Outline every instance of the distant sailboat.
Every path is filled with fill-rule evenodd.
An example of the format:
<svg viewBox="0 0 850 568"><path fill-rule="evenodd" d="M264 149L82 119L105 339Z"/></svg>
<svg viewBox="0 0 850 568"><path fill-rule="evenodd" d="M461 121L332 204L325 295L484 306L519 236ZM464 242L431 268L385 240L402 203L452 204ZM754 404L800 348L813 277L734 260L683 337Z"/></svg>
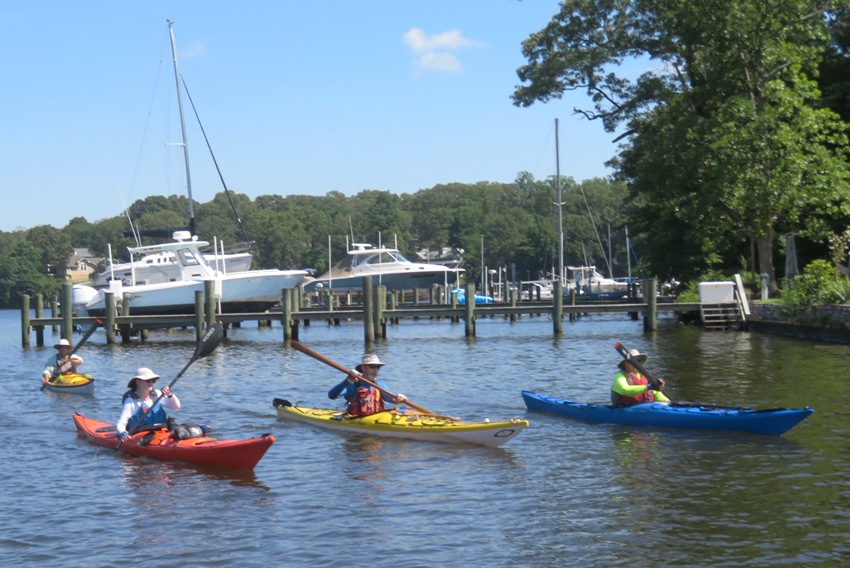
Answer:
<svg viewBox="0 0 850 568"><path fill-rule="evenodd" d="M99 316L105 313L105 294L112 291L118 303L124 299L128 302L131 314L146 315L193 313L195 304L194 293L205 288L204 281L212 281L221 312L240 312L263 311L280 301L282 290L296 287L308 273L302 270L246 270L229 273L220 266L214 268L201 250L210 244L200 240L190 231L175 231L172 242L131 248L130 283L125 286L122 278L111 278L108 289L98 290L89 286L74 286L73 299L75 313ZM190 175L184 118L180 102L180 113L186 180L189 193L190 226L194 227ZM139 261L152 275L157 271L155 263L146 263L146 259L161 259L168 280L163 278L156 281L140 280L136 275ZM168 23L170 34L178 101L181 101L180 77L172 23L169 19ZM140 260L134 260L137 254Z"/></svg>

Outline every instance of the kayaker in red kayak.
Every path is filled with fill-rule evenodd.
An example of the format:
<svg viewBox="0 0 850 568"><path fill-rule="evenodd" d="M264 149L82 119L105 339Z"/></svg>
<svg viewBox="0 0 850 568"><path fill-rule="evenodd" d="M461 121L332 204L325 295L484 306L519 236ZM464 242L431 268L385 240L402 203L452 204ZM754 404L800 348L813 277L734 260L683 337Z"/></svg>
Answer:
<svg viewBox="0 0 850 568"><path fill-rule="evenodd" d="M165 409L175 411L181 409L181 404L177 396L167 386L158 392L154 387L155 383L160 377L148 368L143 367L138 369L136 374L128 383L128 390L124 395L121 413L116 425L117 432L122 441L129 437L128 426L136 431L141 427L153 424L165 424L167 420ZM162 397L152 409L151 407L161 393Z"/></svg>
<svg viewBox="0 0 850 568"><path fill-rule="evenodd" d="M661 390L666 384L663 379L657 378L655 388L649 380L629 360L623 359L618 366L620 370L615 374L611 392L612 405L620 407L649 402L670 402L670 399ZM629 356L641 365L648 360L648 356L635 349L629 349Z"/></svg>
<svg viewBox="0 0 850 568"><path fill-rule="evenodd" d="M47 359L43 373L43 383L54 381L60 376L64 374L77 373L76 367L84 362L82 358L75 354L71 354L71 345L68 339L61 339L54 347L58 352Z"/></svg>
<svg viewBox="0 0 850 568"><path fill-rule="evenodd" d="M355 367L356 373L352 372L340 383L332 388L328 393L329 399L336 399L342 394L347 402L347 408L348 414L360 416L377 413L385 410L385 404L380 391L364 381L360 381L360 375L383 389L388 390L385 384L377 379L379 368L385 365L375 354L367 354L362 357L361 363ZM399 393L390 402L397 404L407 401L403 394Z"/></svg>

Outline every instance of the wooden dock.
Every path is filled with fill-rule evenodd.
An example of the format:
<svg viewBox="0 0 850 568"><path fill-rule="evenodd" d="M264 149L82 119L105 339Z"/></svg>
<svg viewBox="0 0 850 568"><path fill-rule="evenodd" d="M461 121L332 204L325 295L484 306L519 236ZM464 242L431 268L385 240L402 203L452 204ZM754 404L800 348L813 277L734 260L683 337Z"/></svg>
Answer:
<svg viewBox="0 0 850 568"><path fill-rule="evenodd" d="M34 331L38 347L44 345L44 330L48 327L61 330L61 337L71 340L74 329L89 328L97 323L106 329L106 343L114 343L119 336L126 343L136 334L145 339L147 330L180 327L194 327L199 339L205 328L216 321L225 324L225 328L252 321L262 325L281 324L284 341L298 338L299 328L315 321L325 321L332 325L347 321L363 321L365 341L371 342L380 337L387 337L387 323L398 323L404 319L445 319L455 322L464 321L466 336L475 336L475 319L490 317L501 317L511 321L530 316L545 316L551 319L555 337L563 334L563 318L573 321L581 314L628 313L635 321L643 314L644 330L657 330L657 313L700 312L700 303L660 303L653 292L649 295L650 301L645 303L630 301L623 303L577 303L573 296L569 305L563 305L559 282L552 301L518 301L515 295L509 303L459 305L455 294L449 304L397 304L395 295L387 305L387 290L382 286L372 288L370 279L365 279L361 306L334 307L332 300L322 307L302 306L299 290L282 290L281 308L261 313L222 314L216 312L214 299L209 292L196 292L195 314L138 316L109 310L105 318L75 317L71 310L61 310L60 306L71 306L71 286L67 283L63 288L61 302L54 300L50 309L52 316L45 316L42 297L36 295L35 304L31 309L29 296L23 296L21 313L22 347L30 346L30 336ZM654 292L654 278L645 283L644 290ZM467 286L466 298L474 298L474 290L471 284ZM35 317L30 316L34 308Z"/></svg>

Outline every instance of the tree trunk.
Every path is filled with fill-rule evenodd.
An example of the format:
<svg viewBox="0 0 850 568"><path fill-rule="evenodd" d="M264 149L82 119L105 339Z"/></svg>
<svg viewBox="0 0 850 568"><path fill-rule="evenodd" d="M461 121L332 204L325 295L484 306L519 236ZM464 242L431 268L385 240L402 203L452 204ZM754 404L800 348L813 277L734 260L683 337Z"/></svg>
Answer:
<svg viewBox="0 0 850 568"><path fill-rule="evenodd" d="M772 254L773 244L775 233L771 227L764 236L755 237L755 241L758 252L759 274L767 274L769 277L771 295L779 293L780 289L777 282L776 277Z"/></svg>

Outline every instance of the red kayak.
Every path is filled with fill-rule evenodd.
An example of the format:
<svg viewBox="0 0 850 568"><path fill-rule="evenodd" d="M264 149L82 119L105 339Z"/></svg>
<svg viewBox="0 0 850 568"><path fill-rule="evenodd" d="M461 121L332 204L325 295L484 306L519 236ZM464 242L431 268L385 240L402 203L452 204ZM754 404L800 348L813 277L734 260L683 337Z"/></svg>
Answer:
<svg viewBox="0 0 850 568"><path fill-rule="evenodd" d="M180 440L175 439L165 426L140 431L121 444L113 424L90 419L76 413L73 417L79 435L95 445L116 449L137 456L149 456L157 459L231 468L252 470L276 439L270 434L264 434L259 437L246 440L220 440L215 438L204 436Z"/></svg>

